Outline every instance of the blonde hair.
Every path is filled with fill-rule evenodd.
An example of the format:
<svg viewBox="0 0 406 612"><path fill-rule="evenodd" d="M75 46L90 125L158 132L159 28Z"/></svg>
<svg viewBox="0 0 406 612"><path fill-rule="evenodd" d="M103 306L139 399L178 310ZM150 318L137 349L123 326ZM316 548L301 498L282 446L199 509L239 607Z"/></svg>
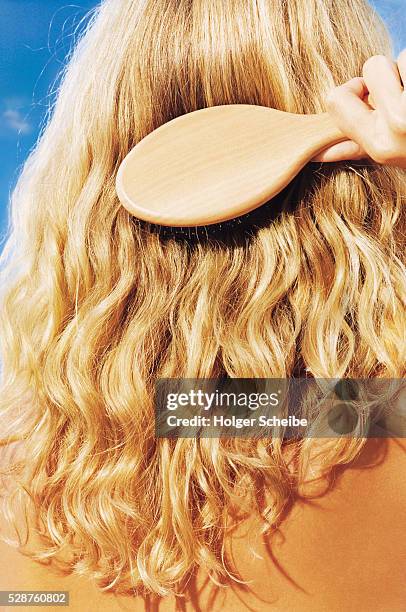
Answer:
<svg viewBox="0 0 406 612"><path fill-rule="evenodd" d="M306 166L290 194L291 211L286 210L242 240L187 242L163 237L130 217L115 194L115 174L126 153L147 133L176 116L210 105L241 103L264 105L296 113L323 112L327 90L361 73L364 61L374 53L391 54L390 41L382 24L364 0L159 0L106 0L95 13L67 66L50 120L24 167L13 195L11 229L2 257L3 293L1 321L2 381L0 400L3 423L11 423L4 437L6 449L19 439L24 446L24 459L10 461L8 475L22 485L10 492L3 486L9 516L16 500L35 510L35 526L43 537L43 548L35 551L37 559L55 559L69 546L68 570L95 577L101 587L122 591L144 588L162 595L176 590L190 572L201 565L214 579L224 577L231 570L223 554L226 529L237 488L250 498L270 527L275 526L301 477L288 466L280 439L155 439L153 393L157 377L290 377L297 371L323 378L402 377L405 373L406 291L405 266L405 171L356 162ZM325 449L325 468L350 461L363 446L363 438L336 440ZM255 505L255 487L260 476L273 501L266 509ZM313 441L307 439L297 448L304 454Z"/></svg>

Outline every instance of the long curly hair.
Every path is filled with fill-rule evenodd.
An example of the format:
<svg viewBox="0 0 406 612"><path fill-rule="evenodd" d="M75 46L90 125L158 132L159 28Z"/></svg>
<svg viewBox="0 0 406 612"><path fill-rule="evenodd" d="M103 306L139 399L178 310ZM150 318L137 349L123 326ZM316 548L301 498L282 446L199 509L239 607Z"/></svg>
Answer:
<svg viewBox="0 0 406 612"><path fill-rule="evenodd" d="M317 378L404 377L405 371L406 323L405 229L406 171L365 162L308 165L297 178L280 213L247 234L191 241L163 235L128 215L115 193L115 176L122 159L143 136L175 117L207 106L238 103L262 105L297 113L324 112L327 90L361 73L366 58L378 53L391 54L391 42L382 23L365 0L105 0L94 13L67 63L52 112L34 150L25 164L12 197L10 229L1 259L2 291L0 339L2 368L0 400L4 457L2 492L4 514L12 521L21 505L32 513L32 525L41 534L42 546L30 552L36 560L57 559L69 547L68 570L96 578L100 587L121 592L142 589L162 595L176 591L189 573L202 565L212 578L220 580L232 571L223 550L236 493L261 515L269 529L277 524L293 490L300 485L301 471L289 465L281 439L156 439L154 435L154 382L161 377L291 377L301 372ZM325 469L353 460L366 441L361 437L327 443L323 457ZM259 478L272 500L264 506L255 499ZM298 457L308 453L314 441L297 442Z"/></svg>

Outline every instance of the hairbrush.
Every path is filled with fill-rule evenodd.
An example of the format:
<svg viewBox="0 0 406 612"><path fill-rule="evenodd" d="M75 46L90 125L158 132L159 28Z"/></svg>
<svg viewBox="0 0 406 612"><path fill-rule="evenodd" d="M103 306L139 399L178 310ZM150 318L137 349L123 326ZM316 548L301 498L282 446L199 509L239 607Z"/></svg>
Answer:
<svg viewBox="0 0 406 612"><path fill-rule="evenodd" d="M301 115L255 105L238 104L209 107L180 116L162 125L142 139L126 156L119 167L116 179L116 190L121 203L133 216L148 223L174 228L193 228L220 224L246 215L269 201L284 189L308 162L323 149L348 138L336 127L328 113Z"/></svg>

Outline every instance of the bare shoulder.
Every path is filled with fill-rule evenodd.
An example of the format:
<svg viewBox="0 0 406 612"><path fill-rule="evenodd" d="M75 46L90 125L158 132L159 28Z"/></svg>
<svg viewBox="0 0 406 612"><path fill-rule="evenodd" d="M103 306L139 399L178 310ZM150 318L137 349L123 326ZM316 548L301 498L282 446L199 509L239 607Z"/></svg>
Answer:
<svg viewBox="0 0 406 612"><path fill-rule="evenodd" d="M332 612L370 610L377 612L401 612L406 600L406 541L404 527L404 513L406 506L406 439L369 439L359 457L348 466L336 470L334 485L328 492L312 499L297 500L274 536L261 538L254 535L257 528L247 531L243 539L235 538L231 543L234 558L239 559L242 577L251 584L251 592L258 601L256 608L252 597L250 602L256 610L296 610L316 612ZM239 596L245 598L246 594L241 590Z"/></svg>

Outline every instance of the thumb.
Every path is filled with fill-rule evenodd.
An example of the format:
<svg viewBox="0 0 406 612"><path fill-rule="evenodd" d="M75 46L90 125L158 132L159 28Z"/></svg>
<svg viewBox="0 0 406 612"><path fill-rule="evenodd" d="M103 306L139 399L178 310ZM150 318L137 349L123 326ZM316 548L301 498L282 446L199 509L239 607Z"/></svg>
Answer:
<svg viewBox="0 0 406 612"><path fill-rule="evenodd" d="M357 160L367 158L369 157L360 145L350 139L331 146L318 153L311 161L314 162L335 162L347 160Z"/></svg>

